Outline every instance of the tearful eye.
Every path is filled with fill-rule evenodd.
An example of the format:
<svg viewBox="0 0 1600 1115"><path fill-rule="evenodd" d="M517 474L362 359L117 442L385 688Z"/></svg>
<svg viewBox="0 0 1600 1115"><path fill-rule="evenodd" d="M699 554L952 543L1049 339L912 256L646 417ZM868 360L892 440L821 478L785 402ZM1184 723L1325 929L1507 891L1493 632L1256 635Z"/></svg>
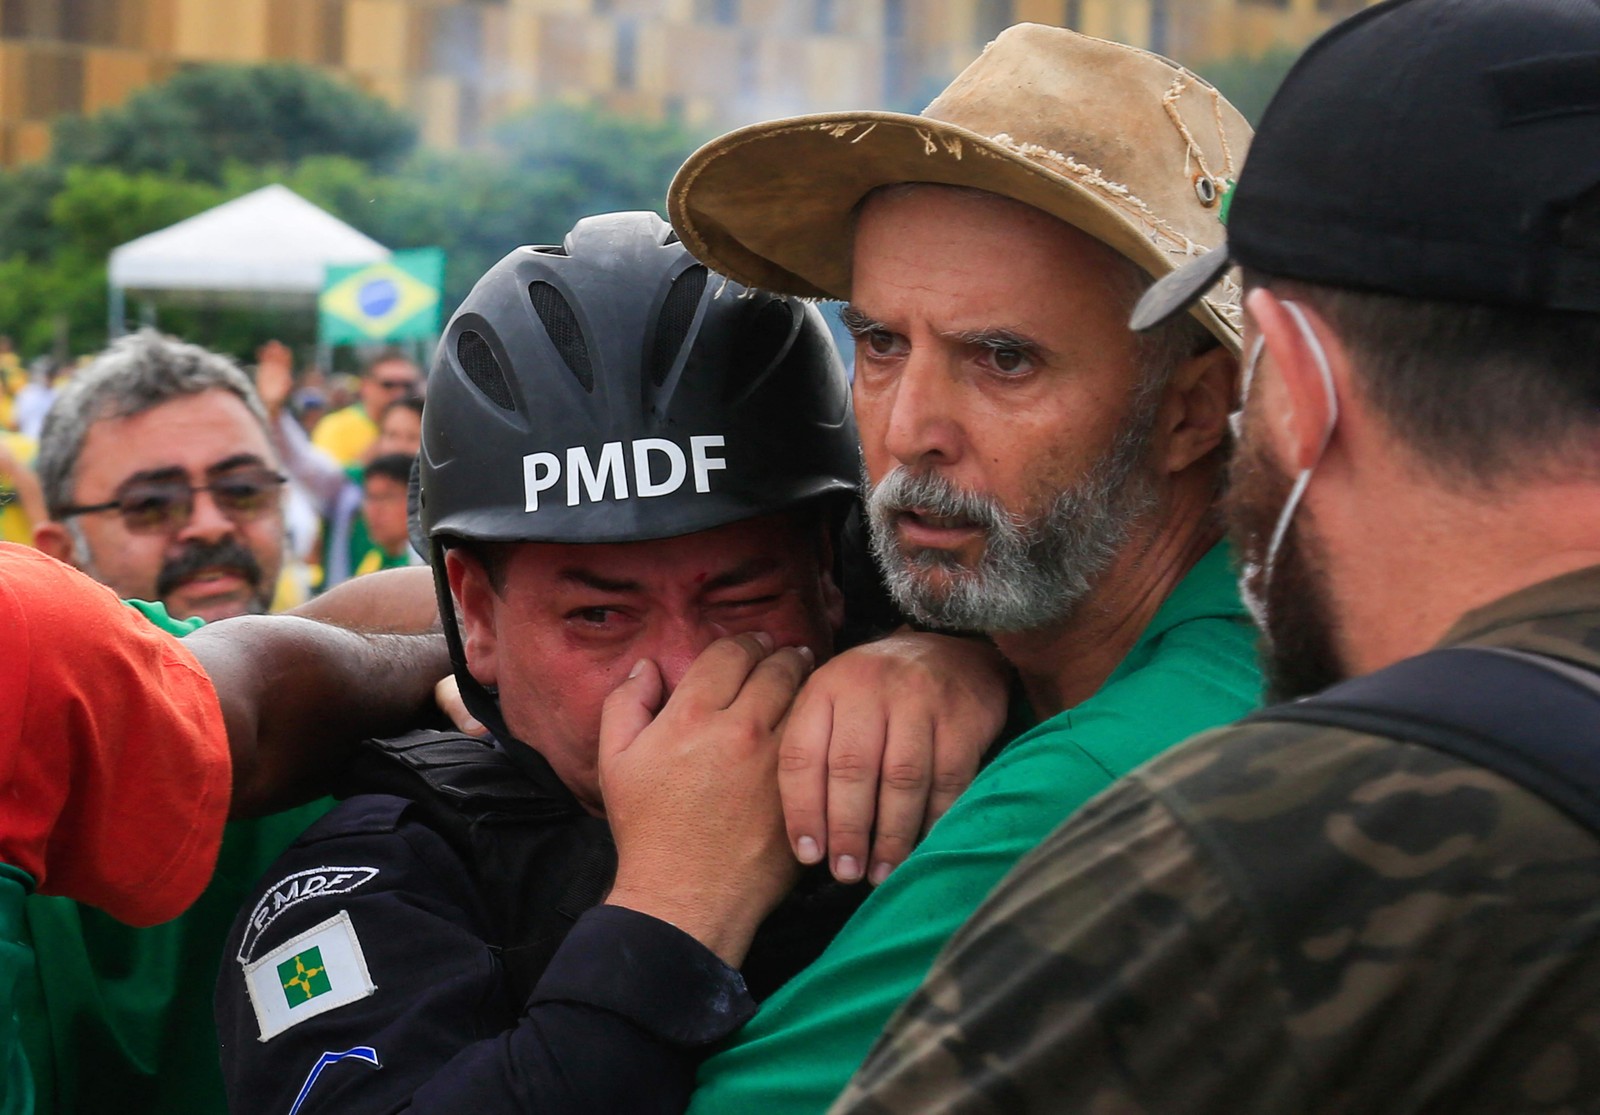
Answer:
<svg viewBox="0 0 1600 1115"><path fill-rule="evenodd" d="M779 594L772 593L759 596L725 600L717 602L715 606L727 610L764 608L770 606L780 599Z"/></svg>
<svg viewBox="0 0 1600 1115"><path fill-rule="evenodd" d="M577 609L570 613L568 618L583 623L595 625L603 625L617 614L612 608L599 607Z"/></svg>

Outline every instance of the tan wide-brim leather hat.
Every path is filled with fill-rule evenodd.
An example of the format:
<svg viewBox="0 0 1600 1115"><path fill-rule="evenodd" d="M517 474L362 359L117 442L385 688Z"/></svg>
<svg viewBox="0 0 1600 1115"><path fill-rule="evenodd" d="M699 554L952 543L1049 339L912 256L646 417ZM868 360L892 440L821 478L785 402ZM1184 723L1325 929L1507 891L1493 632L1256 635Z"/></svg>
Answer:
<svg viewBox="0 0 1600 1115"><path fill-rule="evenodd" d="M757 124L727 134L701 147L681 168L668 191L671 221L688 249L712 268L746 285L803 296L843 299L850 297L853 213L861 199L878 186L926 181L977 188L1027 203L1085 231L1159 278L1223 241L1222 201L1242 165L1252 131L1242 116L1204 79L1155 54L1052 27L1023 23L1005 30L920 116L877 111L816 114ZM1213 334L1239 351L1239 287L1226 280L1191 311Z"/></svg>

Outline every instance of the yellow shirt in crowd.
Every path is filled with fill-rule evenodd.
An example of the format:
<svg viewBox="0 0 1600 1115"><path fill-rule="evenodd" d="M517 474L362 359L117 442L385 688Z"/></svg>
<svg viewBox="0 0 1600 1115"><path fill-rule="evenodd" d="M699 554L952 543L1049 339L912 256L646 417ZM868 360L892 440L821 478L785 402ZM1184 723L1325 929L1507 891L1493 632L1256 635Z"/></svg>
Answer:
<svg viewBox="0 0 1600 1115"><path fill-rule="evenodd" d="M27 375L15 353L0 354L0 430L16 430L14 409L15 396L27 382Z"/></svg>
<svg viewBox="0 0 1600 1115"><path fill-rule="evenodd" d="M29 546L33 545L33 529L28 517L16 496L14 489L4 480L0 480L0 540ZM22 435L8 430L0 430L0 440L12 456L21 463L31 467L36 455L37 447L33 440Z"/></svg>
<svg viewBox="0 0 1600 1115"><path fill-rule="evenodd" d="M379 429L358 402L328 414L317 423L312 435L313 444L331 455L344 467L361 463L363 456L378 437Z"/></svg>

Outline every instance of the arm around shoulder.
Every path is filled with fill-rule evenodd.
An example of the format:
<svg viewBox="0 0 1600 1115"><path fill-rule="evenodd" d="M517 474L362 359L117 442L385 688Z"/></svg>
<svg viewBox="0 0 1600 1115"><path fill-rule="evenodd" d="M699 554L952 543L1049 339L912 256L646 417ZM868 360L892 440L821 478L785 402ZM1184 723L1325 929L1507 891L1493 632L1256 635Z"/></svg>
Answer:
<svg viewBox="0 0 1600 1115"><path fill-rule="evenodd" d="M211 677L226 718L235 767L233 816L252 816L284 808L323 794L346 749L364 738L404 731L433 713L433 686L450 668L442 636L363 633L295 616L240 617L205 626L184 640Z"/></svg>

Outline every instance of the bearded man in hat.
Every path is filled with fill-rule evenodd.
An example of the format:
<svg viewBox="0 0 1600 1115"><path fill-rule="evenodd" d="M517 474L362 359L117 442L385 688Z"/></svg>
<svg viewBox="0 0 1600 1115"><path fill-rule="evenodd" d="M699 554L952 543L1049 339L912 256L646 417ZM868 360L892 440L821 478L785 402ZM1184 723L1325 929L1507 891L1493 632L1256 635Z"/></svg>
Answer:
<svg viewBox="0 0 1600 1115"><path fill-rule="evenodd" d="M1179 313L1234 261L1245 267L1251 360L1228 506L1249 593L1265 626L1274 694L1300 698L1172 751L1100 797L1003 882L886 1033L836 1112L1590 1112L1600 1107L1600 1040L1594 994L1600 983L1600 515L1600 81L1600 6L1563 0L1390 0L1342 23L1306 51L1268 108L1233 205L1227 246L1155 289L1134 320L1146 328Z"/></svg>
<svg viewBox="0 0 1600 1115"><path fill-rule="evenodd" d="M1127 330L1127 315L1149 283L1223 238L1220 205L1250 141L1243 118L1205 81L1158 56L1058 29L1023 24L1007 31L919 117L879 112L828 114L757 125L716 140L687 161L669 195L675 226L689 250L740 281L796 294L849 299L845 320L857 338L854 392L875 551L901 607L927 626L987 633L1018 671L1039 725L1008 745L900 868L887 877L818 961L782 988L726 1049L703 1065L695 1112L817 1112L836 1095L894 1009L916 986L947 939L1008 869L1094 793L1191 733L1243 715L1259 697L1252 634L1233 582L1216 512L1237 363L1237 288L1224 288L1146 339ZM810 828L789 823L796 854L839 857L820 818Z"/></svg>

